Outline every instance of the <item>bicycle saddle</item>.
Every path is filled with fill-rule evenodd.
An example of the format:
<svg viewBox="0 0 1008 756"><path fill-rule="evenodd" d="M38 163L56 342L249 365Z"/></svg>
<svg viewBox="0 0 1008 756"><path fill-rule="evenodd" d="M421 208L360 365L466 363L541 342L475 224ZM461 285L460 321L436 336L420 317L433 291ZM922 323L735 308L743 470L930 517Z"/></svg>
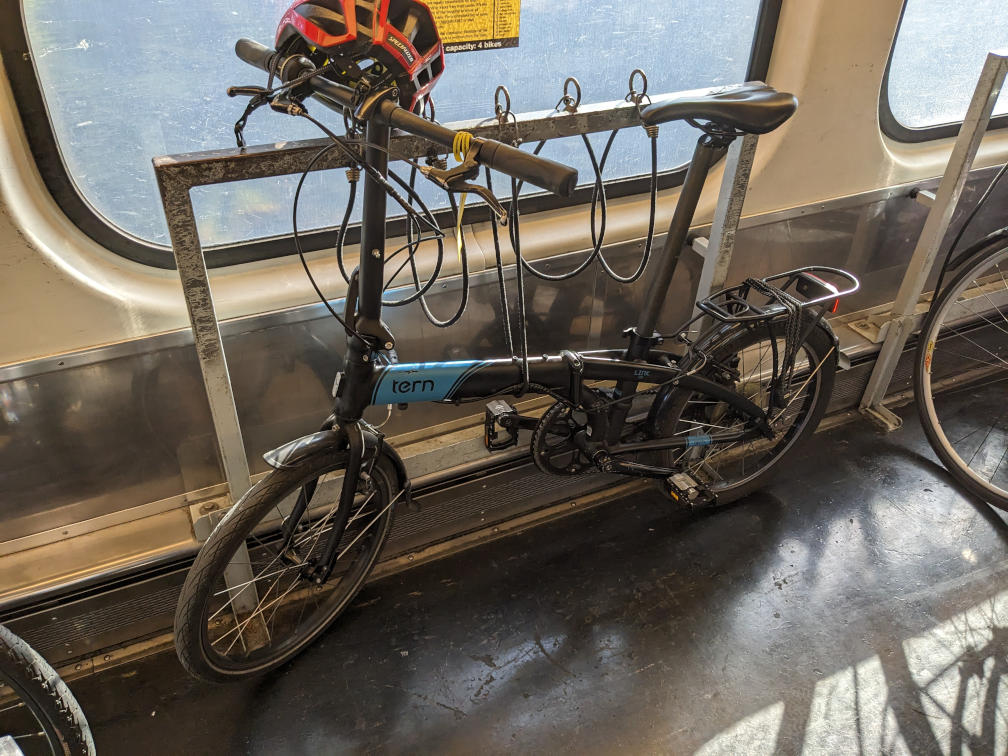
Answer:
<svg viewBox="0 0 1008 756"><path fill-rule="evenodd" d="M793 113L797 106L797 98L789 93L780 92L761 82L748 82L744 84L700 95L682 96L650 104L642 109L641 114L644 125L654 125L673 120L693 120L708 121L749 133L762 134L773 130L785 122Z"/></svg>

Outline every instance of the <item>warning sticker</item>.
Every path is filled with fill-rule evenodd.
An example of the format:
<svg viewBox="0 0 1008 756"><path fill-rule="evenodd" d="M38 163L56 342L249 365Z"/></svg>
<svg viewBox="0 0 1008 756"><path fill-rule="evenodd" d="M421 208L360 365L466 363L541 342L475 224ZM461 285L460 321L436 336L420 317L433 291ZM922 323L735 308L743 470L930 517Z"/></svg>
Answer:
<svg viewBox="0 0 1008 756"><path fill-rule="evenodd" d="M432 12L446 53L518 47L520 11L520 0L425 0Z"/></svg>

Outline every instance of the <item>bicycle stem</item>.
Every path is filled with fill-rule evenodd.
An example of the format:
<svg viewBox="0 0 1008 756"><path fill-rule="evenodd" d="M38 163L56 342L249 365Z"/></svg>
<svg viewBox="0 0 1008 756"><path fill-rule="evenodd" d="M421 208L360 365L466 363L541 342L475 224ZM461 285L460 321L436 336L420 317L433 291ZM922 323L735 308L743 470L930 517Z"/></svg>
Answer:
<svg viewBox="0 0 1008 756"><path fill-rule="evenodd" d="M369 389L373 372L373 355L375 351L394 348L394 338L381 320L386 230L386 192L379 180L367 171L364 176L361 236L355 310L347 312L358 335L349 336L345 357L344 374L334 392L334 414L338 425L343 426L359 421L370 400ZM373 117L367 121L365 159L383 178L388 176L388 147L391 128Z"/></svg>
<svg viewBox="0 0 1008 756"><path fill-rule="evenodd" d="M381 297L383 281L386 227L386 190L371 173L365 173L363 191L363 212L360 251L360 274L357 321L355 326L361 334L376 338L383 338L385 330L381 324ZM385 178L388 174L388 149L390 128L372 118L367 123L365 161L376 169Z"/></svg>

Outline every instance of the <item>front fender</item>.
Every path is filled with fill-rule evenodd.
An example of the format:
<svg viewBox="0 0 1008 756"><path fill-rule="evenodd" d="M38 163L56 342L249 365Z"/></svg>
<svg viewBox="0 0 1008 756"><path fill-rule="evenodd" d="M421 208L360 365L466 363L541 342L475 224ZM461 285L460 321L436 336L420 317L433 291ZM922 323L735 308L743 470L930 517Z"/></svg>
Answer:
<svg viewBox="0 0 1008 756"><path fill-rule="evenodd" d="M341 431L328 428L293 440L264 454L263 458L269 466L275 469L284 469L294 467L308 459L317 455L329 455L342 452L345 445L344 435ZM362 429L366 452L379 453L387 457L396 473L400 487L404 492L407 503L411 501L410 490L411 486L404 463L395 448L384 442L383 438L368 430Z"/></svg>

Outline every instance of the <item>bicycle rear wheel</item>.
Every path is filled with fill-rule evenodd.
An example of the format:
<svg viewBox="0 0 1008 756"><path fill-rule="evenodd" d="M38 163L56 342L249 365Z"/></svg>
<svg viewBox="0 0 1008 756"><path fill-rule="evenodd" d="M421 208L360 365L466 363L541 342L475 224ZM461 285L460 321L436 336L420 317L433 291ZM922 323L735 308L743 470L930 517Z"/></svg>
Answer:
<svg viewBox="0 0 1008 756"><path fill-rule="evenodd" d="M0 752L4 752L3 747L5 738L10 738L19 750L27 756L73 756L84 755L93 756L95 748L90 730L79 705L63 681L49 664L23 640L5 627L0 626L0 728Z"/></svg>
<svg viewBox="0 0 1008 756"><path fill-rule="evenodd" d="M914 375L915 398L923 429L935 453L957 481L973 494L998 507L1008 508L1008 382L1008 246L996 246L956 276L934 302L924 322L917 350Z"/></svg>
<svg viewBox="0 0 1008 756"><path fill-rule="evenodd" d="M350 603L375 563L390 530L394 505L401 492L392 462L382 455L370 466L366 459L344 530L339 536L335 569L327 581L319 586L307 573L326 546L334 522L341 520L340 493L347 454L341 452L310 457L293 467L274 470L252 488L219 523L202 548L184 583L175 617L175 644L180 661L191 674L205 680L217 682L235 680L270 670L292 659L329 626ZM289 518L301 492L306 492L309 502L286 547L280 525Z"/></svg>
<svg viewBox="0 0 1008 756"><path fill-rule="evenodd" d="M726 385L755 403L765 411L776 434L773 439L759 438L742 442L711 443L661 452L660 465L684 470L717 494L719 503L729 503L750 493L765 484L789 452L815 429L825 412L833 388L838 356L832 336L824 327L813 325L798 350L793 378L780 406L771 406L770 392L775 356L783 355L785 346L785 326L781 320L747 325L739 324L725 326L702 350L706 357L699 354L681 365L686 370L700 369L705 376ZM751 427L752 421L727 404L700 392L680 389L671 394L657 413L654 423L654 437L682 436L699 438ZM812 321L805 316L802 327L807 330Z"/></svg>

